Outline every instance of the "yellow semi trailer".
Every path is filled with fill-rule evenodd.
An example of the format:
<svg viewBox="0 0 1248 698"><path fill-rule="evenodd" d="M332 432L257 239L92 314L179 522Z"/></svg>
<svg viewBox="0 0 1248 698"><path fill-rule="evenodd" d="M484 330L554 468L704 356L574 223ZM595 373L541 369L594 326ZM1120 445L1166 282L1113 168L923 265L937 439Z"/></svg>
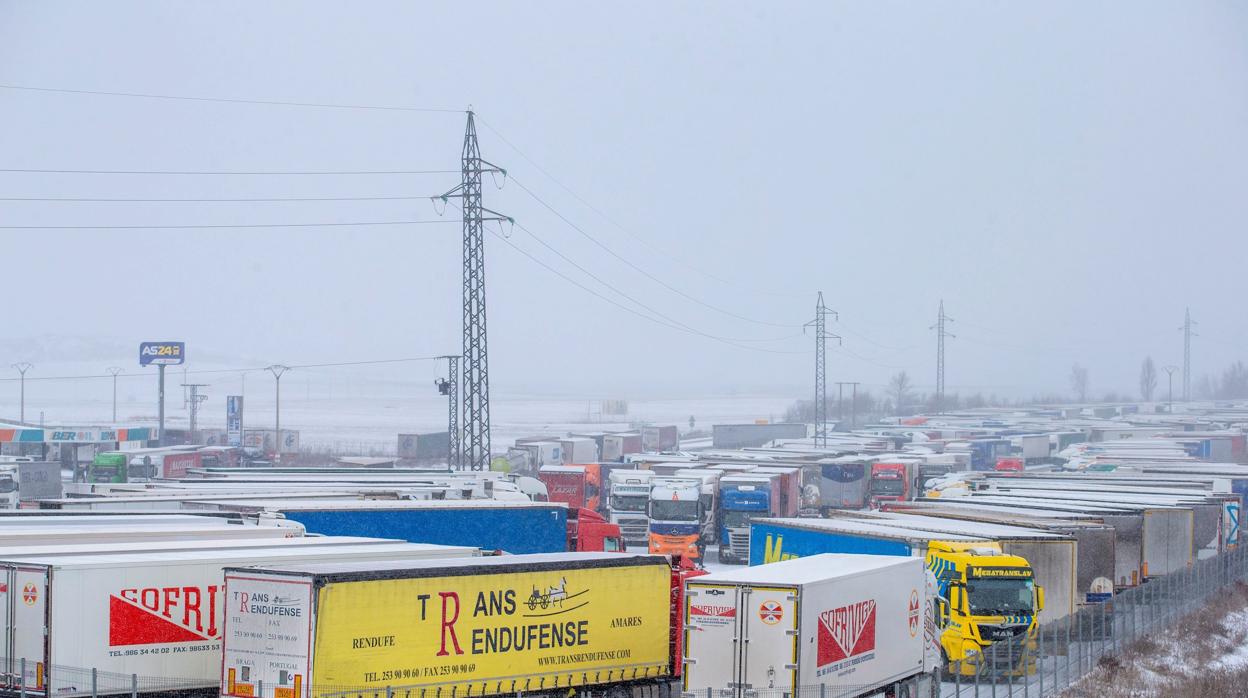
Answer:
<svg viewBox="0 0 1248 698"><path fill-rule="evenodd" d="M436 566L405 562L227 570L221 695L252 698L315 698L387 690L414 696L490 696L586 689L606 690L673 680L672 592L681 582L664 556L589 553L504 556L440 561Z"/></svg>

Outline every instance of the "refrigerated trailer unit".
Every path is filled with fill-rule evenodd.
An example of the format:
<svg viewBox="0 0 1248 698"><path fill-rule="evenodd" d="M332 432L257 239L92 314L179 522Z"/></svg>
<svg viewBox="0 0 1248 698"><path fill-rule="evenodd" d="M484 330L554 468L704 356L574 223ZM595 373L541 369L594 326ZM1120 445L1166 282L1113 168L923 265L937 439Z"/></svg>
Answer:
<svg viewBox="0 0 1248 698"><path fill-rule="evenodd" d="M825 554L773 564L716 573L688 581L685 605L686 631L683 695L690 698L713 695L725 698L751 698L758 695L840 697L866 695L893 695L901 683L918 679L918 695L927 695L939 688L937 671L940 659L935 640L933 600L922 559L866 555Z"/></svg>
<svg viewBox="0 0 1248 698"><path fill-rule="evenodd" d="M1016 490L999 493L1003 500L1040 502L1051 501L1117 507L1141 513L1138 543L1140 552L1139 571L1141 579L1183 570L1196 559L1197 512L1200 512L1204 525L1198 528L1207 528L1211 516L1215 522L1221 520L1222 512L1220 505L1201 503L1175 504L1175 499L1137 495L1106 493L1058 492L1050 490ZM1118 529L1118 544L1133 542L1131 527L1124 523L1124 529Z"/></svg>
<svg viewBox="0 0 1248 698"><path fill-rule="evenodd" d="M176 679L180 690L212 687L219 681L222 616L229 600L223 595L224 567L316 561L382 560L460 557L475 554L474 548L394 543L347 546L279 547L229 551L221 550L28 558L0 563L0 642L1 656L0 690L23 691L29 695L83 696L92 694L92 668L104 681L96 687L99 694L131 693L130 675Z"/></svg>

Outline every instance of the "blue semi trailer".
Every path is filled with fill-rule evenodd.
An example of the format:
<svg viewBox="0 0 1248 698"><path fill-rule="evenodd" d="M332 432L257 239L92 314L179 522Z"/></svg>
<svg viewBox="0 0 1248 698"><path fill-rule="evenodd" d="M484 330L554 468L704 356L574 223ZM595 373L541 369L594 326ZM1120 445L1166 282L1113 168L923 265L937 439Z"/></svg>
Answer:
<svg viewBox="0 0 1248 698"><path fill-rule="evenodd" d="M362 501L244 502L218 505L223 509L241 511L254 516L277 516L303 524L308 534L389 538L425 543L476 547L486 551L502 551L513 554L564 552L568 550L568 523L566 507L560 503L480 500L403 501L366 500Z"/></svg>
<svg viewBox="0 0 1248 698"><path fill-rule="evenodd" d="M757 565L830 552L843 553L926 557L928 543L935 539L960 543L991 542L986 539L966 535L942 534L901 529L884 520L879 521L830 519L756 519L751 523L749 565Z"/></svg>

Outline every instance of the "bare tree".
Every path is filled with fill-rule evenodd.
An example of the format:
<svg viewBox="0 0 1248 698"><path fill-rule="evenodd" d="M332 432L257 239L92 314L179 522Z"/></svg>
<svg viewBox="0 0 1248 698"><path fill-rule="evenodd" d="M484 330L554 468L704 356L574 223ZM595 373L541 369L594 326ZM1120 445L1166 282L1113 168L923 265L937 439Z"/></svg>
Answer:
<svg viewBox="0 0 1248 698"><path fill-rule="evenodd" d="M1088 369L1076 363L1072 367L1069 380L1072 388L1081 403L1087 400L1089 384L1089 374Z"/></svg>
<svg viewBox="0 0 1248 698"><path fill-rule="evenodd" d="M1143 401L1147 402L1151 402L1157 385L1157 373L1156 368L1151 356L1147 356L1144 361L1141 368L1140 379L1140 393Z"/></svg>
<svg viewBox="0 0 1248 698"><path fill-rule="evenodd" d="M896 414L901 415L906 401L910 395L912 384L907 372L903 370L894 375L890 381L889 388L890 393L894 400L894 405Z"/></svg>

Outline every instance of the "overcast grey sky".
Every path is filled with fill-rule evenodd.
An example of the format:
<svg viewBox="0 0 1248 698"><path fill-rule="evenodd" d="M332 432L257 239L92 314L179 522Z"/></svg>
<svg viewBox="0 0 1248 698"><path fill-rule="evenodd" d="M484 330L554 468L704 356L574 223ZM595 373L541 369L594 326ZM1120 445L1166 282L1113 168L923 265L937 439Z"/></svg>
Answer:
<svg viewBox="0 0 1248 698"><path fill-rule="evenodd" d="M696 330L778 352L809 352L814 344L800 333L820 289L840 316L845 345L830 355L829 379L882 383L901 366L929 387L934 370L932 323L941 297L955 322L947 373L950 389L1024 393L1065 389L1072 361L1089 366L1093 391L1134 390L1141 358L1180 364L1182 311L1187 304L1201 323L1194 361L1197 374L1222 368L1248 340L1241 289L1248 196L1248 11L1243 3L569 3L249 2L0 2L0 83L17 86L250 99L478 110L482 154L514 176L501 191L486 181L486 206L508 214L592 274L586 276L517 227L509 241L621 304L602 280ZM87 337L127 347L144 339L180 339L221 361L321 362L459 352L460 229L451 209L445 223L379 227L3 231L7 346L46 335ZM0 168L139 170L458 170L464 114L228 104L0 89ZM813 355L752 351L642 320L577 289L491 236L487 264L492 386L497 390L607 393L771 390L807 394ZM248 197L432 196L457 184L458 175L282 176L165 176L0 173L2 197ZM0 201L2 225L161 225L438 220L427 200L341 202L109 203ZM711 310L663 287L608 255L516 186L521 183L602 244L689 296L768 326ZM134 361L125 356L82 356L83 361Z"/></svg>

